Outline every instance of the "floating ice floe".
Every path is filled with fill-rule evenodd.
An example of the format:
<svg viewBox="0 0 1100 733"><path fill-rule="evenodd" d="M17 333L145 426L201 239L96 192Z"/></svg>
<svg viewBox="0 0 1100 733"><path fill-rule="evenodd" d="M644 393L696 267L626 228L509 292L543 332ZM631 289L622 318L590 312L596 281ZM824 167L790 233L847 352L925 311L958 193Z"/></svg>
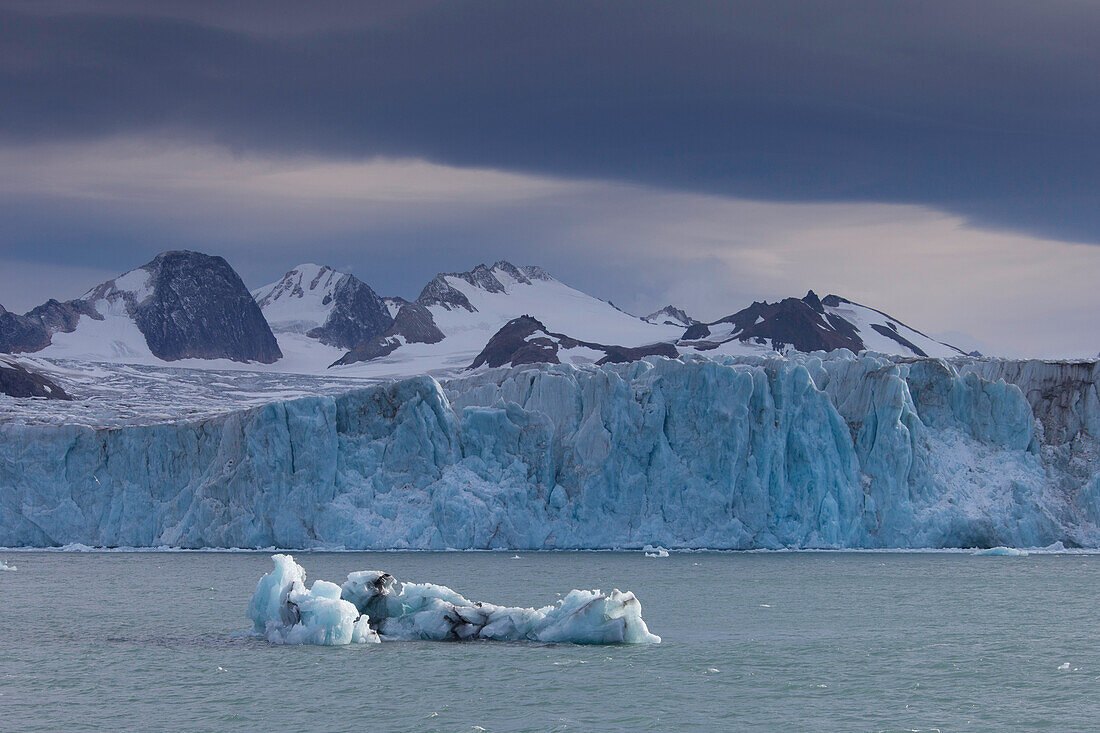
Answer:
<svg viewBox="0 0 1100 733"><path fill-rule="evenodd" d="M17 567L14 565L8 565L5 561L0 560L0 571L16 571Z"/></svg>
<svg viewBox="0 0 1100 733"><path fill-rule="evenodd" d="M996 547L976 550L974 554L978 555L987 556L1020 557L1025 557L1029 555L1028 551L1009 547L1000 546Z"/></svg>
<svg viewBox="0 0 1100 733"><path fill-rule="evenodd" d="M662 558L670 556L668 550L660 546L655 546L647 544L643 549L643 551L646 557Z"/></svg>
<svg viewBox="0 0 1100 733"><path fill-rule="evenodd" d="M248 614L254 625L253 631L274 643L294 644L343 645L354 643L378 643L379 637L353 604L341 598L341 587L319 579L308 590L305 585L305 571L288 555L273 555L275 569L260 579L249 605Z"/></svg>
<svg viewBox="0 0 1100 733"><path fill-rule="evenodd" d="M274 643L336 645L397 640L467 640L478 639L596 644L629 643L660 643L660 636L650 633L641 616L640 604L632 593L615 590L608 594L595 590L573 590L555 604L537 608L509 607L470 601L448 587L427 583L404 583L381 571L352 572L342 587L319 579L307 590L304 570L288 555L274 555L275 570L261 577L247 611L255 633Z"/></svg>

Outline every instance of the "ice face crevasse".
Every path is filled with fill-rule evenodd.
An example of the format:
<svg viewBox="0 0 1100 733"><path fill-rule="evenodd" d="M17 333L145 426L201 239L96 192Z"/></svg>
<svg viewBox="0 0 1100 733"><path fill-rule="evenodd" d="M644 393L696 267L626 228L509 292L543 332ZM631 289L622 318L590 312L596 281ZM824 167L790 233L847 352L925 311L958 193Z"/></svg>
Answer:
<svg viewBox="0 0 1100 733"><path fill-rule="evenodd" d="M661 638L649 631L641 616L641 605L632 593L573 590L555 604L536 609L502 606L469 600L447 587L426 583L403 583L381 571L352 572L342 587L319 579L308 591L305 586L305 571L288 555L274 555L275 569L261 578L249 605L248 616L253 622L253 632L275 643L337 645L395 640L463 641L476 639L518 641L565 642L582 644L659 643Z"/></svg>
<svg viewBox="0 0 1100 733"><path fill-rule="evenodd" d="M80 425L0 424L0 546L88 545L102 546L418 548L640 548L649 543L670 548L807 548L1100 546L1100 476L1095 366L1023 365L875 357L840 352L787 358L659 359L599 367L541 365L496 369L444 382L423 376L332 396L288 400L201 420L106 429Z"/></svg>

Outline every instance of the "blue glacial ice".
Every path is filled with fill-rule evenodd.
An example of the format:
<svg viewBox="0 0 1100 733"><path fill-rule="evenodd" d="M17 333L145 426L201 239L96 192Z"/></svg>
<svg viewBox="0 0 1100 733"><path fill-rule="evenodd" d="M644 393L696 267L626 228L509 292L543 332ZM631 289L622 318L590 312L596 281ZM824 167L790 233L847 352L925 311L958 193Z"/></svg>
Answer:
<svg viewBox="0 0 1100 733"><path fill-rule="evenodd" d="M632 593L615 590L608 594L595 590L573 590L555 604L536 609L500 606L469 600L447 587L428 583L404 583L381 571L352 572L342 587L319 579L308 591L305 587L305 571L288 555L273 555L275 569L261 578L247 610L255 633L274 643L334 645L377 642L381 640L420 640L453 641L478 640L564 642L583 644L660 643L660 636L650 633L642 617L640 604Z"/></svg>
<svg viewBox="0 0 1100 733"><path fill-rule="evenodd" d="M974 554L982 556L1013 557L1026 557L1029 555L1028 551L1016 548L1000 546L996 547L980 549L975 551Z"/></svg>
<svg viewBox="0 0 1100 733"><path fill-rule="evenodd" d="M1095 364L892 358L839 352L782 358L662 359L600 367L544 365L488 370L443 382L425 376L326 396L285 400L202 419L109 427L0 423L0 547L48 545L395 549L716 548L888 548L1100 546L1100 371Z"/></svg>
<svg viewBox="0 0 1100 733"><path fill-rule="evenodd" d="M272 572L264 575L258 583L248 608L248 616L253 622L253 632L274 643L291 644L340 645L379 642L378 636L352 603L342 599L340 586L323 580L316 581L307 590L305 571L288 555L273 555L275 568Z"/></svg>

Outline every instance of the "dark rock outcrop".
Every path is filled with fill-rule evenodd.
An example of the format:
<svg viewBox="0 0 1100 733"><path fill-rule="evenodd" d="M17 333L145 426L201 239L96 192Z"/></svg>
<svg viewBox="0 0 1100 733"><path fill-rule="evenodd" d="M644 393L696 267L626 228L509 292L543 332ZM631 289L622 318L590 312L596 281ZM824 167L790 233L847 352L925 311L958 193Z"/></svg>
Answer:
<svg viewBox="0 0 1100 733"><path fill-rule="evenodd" d="M516 365L534 363L560 363L557 353L560 347L569 348L577 346L580 342L568 338L550 334L539 320L529 315L523 315L508 322L493 335L469 367L476 368L485 365L495 368L507 364Z"/></svg>
<svg viewBox="0 0 1100 733"><path fill-rule="evenodd" d="M770 342L777 351L788 345L803 352L819 350L830 351L839 348L847 348L857 352L864 347L854 326L841 319L827 319L823 312L819 312L814 305L821 306L815 296L813 306L802 299L788 298L777 303L755 302L745 309L707 325L699 324L688 329L683 340L705 339L721 324L727 324L732 327L732 334L739 340L759 340L758 343Z"/></svg>
<svg viewBox="0 0 1100 733"><path fill-rule="evenodd" d="M872 328L881 335L891 339L910 350L918 356L927 357L927 353L897 332L896 326L892 323L885 326L878 324L872 324Z"/></svg>
<svg viewBox="0 0 1100 733"><path fill-rule="evenodd" d="M636 347L626 347L610 345L602 346L593 346L606 351L606 356L598 361L597 364L616 363L625 363L639 360L648 356L660 356L668 358L678 358L679 352L673 343L659 342L653 344Z"/></svg>
<svg viewBox="0 0 1100 733"><path fill-rule="evenodd" d="M352 349L340 359L330 366L345 365L377 359L388 355L405 343L423 343L432 344L444 340L444 334L439 330L427 308L417 303L404 302L400 307L391 326L386 332L367 341Z"/></svg>
<svg viewBox="0 0 1100 733"><path fill-rule="evenodd" d="M599 365L635 361L653 354L675 359L680 353L672 343L659 343L637 347L626 347L582 341L563 334L548 331L540 321L529 315L523 315L508 322L493 335L469 367L473 369L483 366L495 367L536 363L560 363L559 351L582 347L603 352L604 356L595 362Z"/></svg>
<svg viewBox="0 0 1100 733"><path fill-rule="evenodd" d="M64 302L51 299L21 316L0 308L0 353L28 353L38 351L50 345L53 334L59 332L71 332L75 329L81 315L86 315L97 320L103 319L89 303L83 300L72 300Z"/></svg>
<svg viewBox="0 0 1100 733"><path fill-rule="evenodd" d="M812 309L817 312L823 314L825 313L824 307L821 301L813 290L809 290L802 300Z"/></svg>
<svg viewBox="0 0 1100 733"><path fill-rule="evenodd" d="M36 307L27 313L26 317L36 320L50 333L61 332L69 333L75 330L81 315L97 320L104 319L88 301L79 299L61 302L51 298L43 304Z"/></svg>
<svg viewBox="0 0 1100 733"><path fill-rule="evenodd" d="M186 358L212 359L223 358L240 361L274 362L282 356L276 340L256 303L238 275L223 258L190 251L164 252L142 268L150 274L151 295L133 305L132 315L153 354L159 358L170 361Z"/></svg>
<svg viewBox="0 0 1100 733"><path fill-rule="evenodd" d="M4 310L0 315L0 352L7 353L36 352L49 345L51 334L38 320Z"/></svg>
<svg viewBox="0 0 1100 733"><path fill-rule="evenodd" d="M307 336L317 339L323 343L339 348L352 349L367 342L384 333L393 325L394 321L381 298L367 285L350 274L345 274L335 284L332 294L332 309L324 324L307 332Z"/></svg>
<svg viewBox="0 0 1100 733"><path fill-rule="evenodd" d="M471 304L466 296L446 282L445 275L441 274L432 279L424 288L416 300L417 304L425 307L440 306L448 310L462 308L470 312L476 312L476 308Z"/></svg>
<svg viewBox="0 0 1100 733"><path fill-rule="evenodd" d="M80 299L63 302L51 299L22 316L5 311L0 314L0 353L36 352L50 345L53 334L73 332L82 316L101 321L105 317L96 310L96 304L103 300L119 303L141 332L154 356L166 360L189 358L226 358L231 360L270 363L281 357L277 342L260 310L237 274L223 258L190 251L165 252L139 269L93 288ZM144 286L132 289L134 277L145 280Z"/></svg>
<svg viewBox="0 0 1100 733"><path fill-rule="evenodd" d="M0 393L19 398L37 397L51 399L68 400L72 399L60 386L40 373L26 369L22 365L0 359Z"/></svg>

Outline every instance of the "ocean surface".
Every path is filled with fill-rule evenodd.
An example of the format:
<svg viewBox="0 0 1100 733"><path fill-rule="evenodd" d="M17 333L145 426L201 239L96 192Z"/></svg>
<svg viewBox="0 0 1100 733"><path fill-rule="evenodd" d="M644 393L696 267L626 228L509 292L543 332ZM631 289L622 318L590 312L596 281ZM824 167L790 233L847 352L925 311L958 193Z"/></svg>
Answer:
<svg viewBox="0 0 1100 733"><path fill-rule="evenodd" d="M337 648L276 646L247 636L246 606L257 581L272 565L266 553L118 553L0 552L14 572L0 571L0 595L5 611L0 630L0 731L480 731L807 730L819 731L1096 730L1100 722L1100 555L977 556L959 553L691 553L651 559L640 553L366 553L295 553L310 578L340 581L353 569L383 569L404 580L444 583L472 599L512 605L544 605L573 588L629 589L638 594L649 629L664 638L661 645L596 647L484 642L398 642Z"/></svg>

